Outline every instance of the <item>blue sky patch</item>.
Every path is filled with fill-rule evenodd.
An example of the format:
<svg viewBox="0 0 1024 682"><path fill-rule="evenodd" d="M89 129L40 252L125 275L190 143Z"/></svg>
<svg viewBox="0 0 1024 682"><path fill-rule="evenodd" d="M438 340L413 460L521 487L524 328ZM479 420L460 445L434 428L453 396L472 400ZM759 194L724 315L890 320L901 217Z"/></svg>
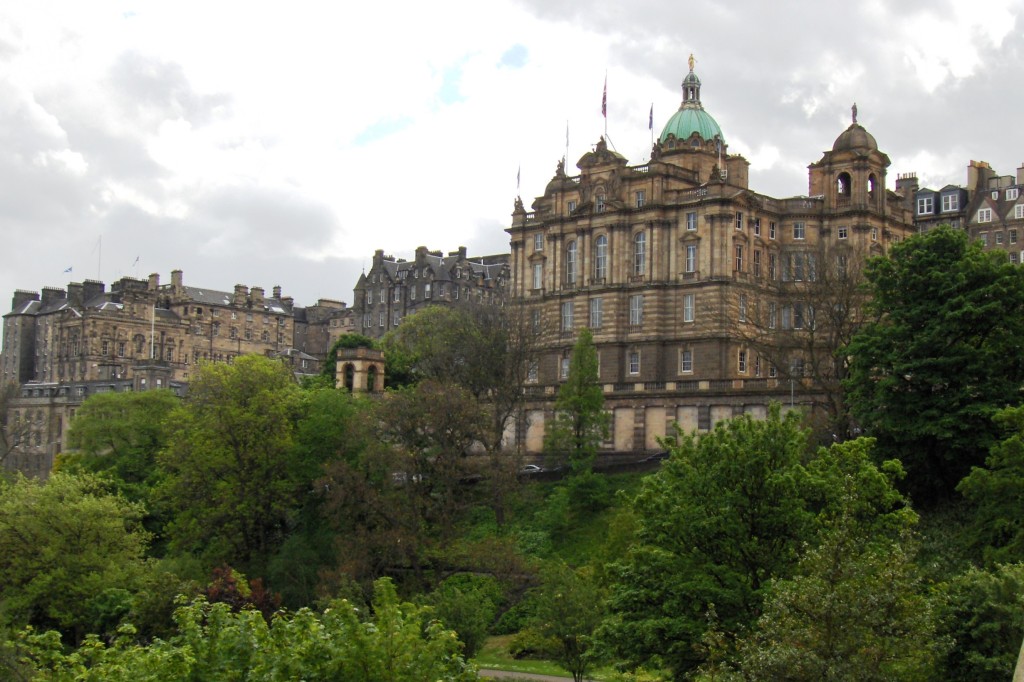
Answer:
<svg viewBox="0 0 1024 682"><path fill-rule="evenodd" d="M499 60L499 65L512 68L521 68L526 65L528 57L528 50L523 44L516 44L506 50Z"/></svg>

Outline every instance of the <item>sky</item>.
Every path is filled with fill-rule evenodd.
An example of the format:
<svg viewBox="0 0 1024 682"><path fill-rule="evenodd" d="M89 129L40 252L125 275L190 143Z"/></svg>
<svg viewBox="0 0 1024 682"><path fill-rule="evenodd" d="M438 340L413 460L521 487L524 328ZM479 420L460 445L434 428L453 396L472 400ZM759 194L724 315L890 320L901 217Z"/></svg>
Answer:
<svg viewBox="0 0 1024 682"><path fill-rule="evenodd" d="M0 2L0 293L5 313L15 289L38 290L85 279L114 280L183 270L185 284L228 291L236 285L280 287L301 306L326 298L351 302L353 285L376 251L409 259L417 246L482 255L507 252L510 217L517 193L529 207L567 152L569 173L606 130L612 147L637 165L650 159L652 106L655 136L679 105L688 56L694 54L704 108L718 121L729 149L750 161L750 188L776 198L807 194L807 169L849 124L851 104L891 161L887 185L892 190L898 173L916 172L923 187L964 184L969 160L986 160L1002 175L1014 174L1024 159L1024 4L1020 0L864 2L734 0L728 3L685 3L672 0L466 0L367 3L156 0L33 2ZM607 82L608 121L601 116L601 97Z"/></svg>

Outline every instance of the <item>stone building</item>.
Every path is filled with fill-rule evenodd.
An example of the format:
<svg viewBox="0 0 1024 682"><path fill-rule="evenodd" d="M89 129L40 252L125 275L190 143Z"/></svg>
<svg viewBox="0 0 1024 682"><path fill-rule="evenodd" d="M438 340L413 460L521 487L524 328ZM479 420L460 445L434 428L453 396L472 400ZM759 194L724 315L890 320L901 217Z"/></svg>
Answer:
<svg viewBox="0 0 1024 682"><path fill-rule="evenodd" d="M471 302L480 304L503 305L506 298L509 271L508 254L480 257L467 257L465 246L444 256L442 251L429 251L423 246L416 248L414 261L384 255L382 250L376 250L370 271L361 275L354 289L353 317L355 322L355 331L370 338L380 338L389 330L398 326L405 317L428 305L448 305Z"/></svg>
<svg viewBox="0 0 1024 682"><path fill-rule="evenodd" d="M46 288L40 292L16 291L10 312L4 316L3 348L0 354L0 385L18 385L7 423L20 422L23 433L6 464L35 475L48 473L74 410L90 395L99 392L169 388L184 394L191 373L200 362L231 362L239 355L254 353L282 359L290 365L297 376L317 374L332 342L351 328L352 311L341 301L322 299L314 306L300 308L276 286L269 296L262 287L237 285L228 293L184 284L182 271L172 271L170 283L161 283L157 273L144 280L125 277L113 283L108 291L104 283L90 280L70 283L66 289Z"/></svg>
<svg viewBox="0 0 1024 682"><path fill-rule="evenodd" d="M845 265L847 258L876 254L916 231L908 201L886 187L889 159L853 113L853 122L809 169L809 195L775 199L748 188L748 161L729 152L727 137L701 103L701 86L691 61L679 109L664 126L647 164L631 165L602 139L576 163L580 174L567 175L562 162L529 212L517 198L511 226L511 297L524 305L542 343L541 360L529 370L526 450L538 452L559 382L567 376L571 348L581 327L592 329L599 356L599 373L613 427L607 451L637 452L659 448L657 442L676 420L685 429L709 429L716 421L744 412L763 414L770 400L794 406L814 404L816 387L806 378L802 358L795 355L783 366L764 358L750 342L750 328L756 321L796 334L811 324L812 311L779 300L789 286L815 279L823 253Z"/></svg>

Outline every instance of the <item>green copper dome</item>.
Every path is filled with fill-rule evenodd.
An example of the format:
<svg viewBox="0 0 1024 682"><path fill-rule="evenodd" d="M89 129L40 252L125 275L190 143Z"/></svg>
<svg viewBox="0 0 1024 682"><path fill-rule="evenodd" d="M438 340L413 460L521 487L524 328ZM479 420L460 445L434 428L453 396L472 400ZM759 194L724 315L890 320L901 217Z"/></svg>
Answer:
<svg viewBox="0 0 1024 682"><path fill-rule="evenodd" d="M724 142L724 137L720 127L713 117L704 110L700 100L700 92L701 82L694 72L694 59L692 54L689 59L689 71L682 83L683 99L679 109L669 120L664 127L659 137L659 141L663 143L673 134L677 140L686 140L695 132L705 141L709 141L717 137Z"/></svg>
<svg viewBox="0 0 1024 682"><path fill-rule="evenodd" d="M689 108L684 105L671 117L661 132L659 140L664 143L670 134L681 140L687 139L696 131L702 139L706 141L712 140L717 136L725 142L720 127L713 117L701 108Z"/></svg>

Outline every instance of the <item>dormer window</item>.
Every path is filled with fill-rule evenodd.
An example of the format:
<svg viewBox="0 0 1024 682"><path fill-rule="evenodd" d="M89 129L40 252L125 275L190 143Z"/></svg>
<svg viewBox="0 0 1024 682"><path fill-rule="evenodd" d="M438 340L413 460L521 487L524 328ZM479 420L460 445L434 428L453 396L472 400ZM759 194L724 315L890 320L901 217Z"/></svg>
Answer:
<svg viewBox="0 0 1024 682"><path fill-rule="evenodd" d="M926 197L919 197L917 200L917 215L927 215L933 213L933 199L930 195Z"/></svg>
<svg viewBox="0 0 1024 682"><path fill-rule="evenodd" d="M1006 200L1010 201L1014 201L1018 198L1019 194L1019 188L1010 188L1006 190Z"/></svg>
<svg viewBox="0 0 1024 682"><path fill-rule="evenodd" d="M955 211L959 210L959 194L949 194L942 197L942 211L945 212Z"/></svg>
<svg viewBox="0 0 1024 682"><path fill-rule="evenodd" d="M978 223L987 223L992 221L992 210L989 208L983 208L978 211L977 218Z"/></svg>

